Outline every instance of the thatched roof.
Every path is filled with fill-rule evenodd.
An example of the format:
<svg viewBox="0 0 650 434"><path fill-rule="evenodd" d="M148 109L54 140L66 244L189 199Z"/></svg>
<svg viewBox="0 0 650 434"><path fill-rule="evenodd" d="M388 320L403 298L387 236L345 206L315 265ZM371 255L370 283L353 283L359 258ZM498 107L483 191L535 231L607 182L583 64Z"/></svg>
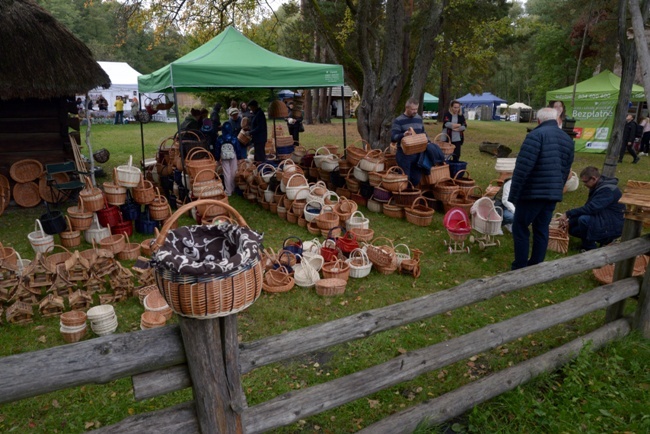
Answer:
<svg viewBox="0 0 650 434"><path fill-rule="evenodd" d="M110 87L110 79L94 59L89 48L45 10L31 0L0 0L0 100L36 98L43 99L67 96L83 93L99 86Z"/></svg>

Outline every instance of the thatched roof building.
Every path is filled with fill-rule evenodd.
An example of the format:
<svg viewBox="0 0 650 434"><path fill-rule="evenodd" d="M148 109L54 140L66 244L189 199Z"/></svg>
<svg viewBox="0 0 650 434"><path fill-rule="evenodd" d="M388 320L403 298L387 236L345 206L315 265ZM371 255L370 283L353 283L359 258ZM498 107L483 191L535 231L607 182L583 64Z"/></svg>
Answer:
<svg viewBox="0 0 650 434"><path fill-rule="evenodd" d="M49 163L59 163L74 157L68 134L74 134L79 137L79 120L76 116L75 94L82 94L99 86L110 86L110 78L93 58L91 51L67 29L33 0L0 0L0 174L8 177L11 165L23 159L38 159L44 166Z"/></svg>
<svg viewBox="0 0 650 434"><path fill-rule="evenodd" d="M0 0L0 51L2 58L0 65L0 100L36 98L43 99L80 94L99 86L110 87L110 79L94 59L89 48L39 5L30 0Z"/></svg>

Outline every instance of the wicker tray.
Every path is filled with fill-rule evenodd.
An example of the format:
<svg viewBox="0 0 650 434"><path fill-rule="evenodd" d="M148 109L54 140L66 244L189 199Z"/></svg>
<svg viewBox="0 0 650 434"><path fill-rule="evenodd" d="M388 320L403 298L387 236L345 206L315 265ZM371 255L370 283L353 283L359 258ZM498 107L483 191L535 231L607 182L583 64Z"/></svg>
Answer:
<svg viewBox="0 0 650 434"><path fill-rule="evenodd" d="M39 160L31 159L23 159L12 164L10 171L10 175L13 180L19 183L26 183L38 179L43 172L43 167Z"/></svg>

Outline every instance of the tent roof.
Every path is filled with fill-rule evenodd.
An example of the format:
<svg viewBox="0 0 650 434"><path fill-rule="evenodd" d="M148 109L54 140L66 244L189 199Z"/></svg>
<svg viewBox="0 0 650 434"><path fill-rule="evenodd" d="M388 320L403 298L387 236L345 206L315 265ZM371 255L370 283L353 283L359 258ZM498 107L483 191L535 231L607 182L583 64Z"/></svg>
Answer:
<svg viewBox="0 0 650 434"><path fill-rule="evenodd" d="M513 104L508 106L508 108L513 109L532 109L532 107L520 102L517 102Z"/></svg>
<svg viewBox="0 0 650 434"><path fill-rule="evenodd" d="M576 100L617 100L620 87L620 77L608 70L604 70L600 74L581 82L576 85ZM554 100L571 101L573 96L573 86L567 86L567 87L547 92L546 97L548 101ZM642 101L645 99L643 86L633 85L630 101Z"/></svg>
<svg viewBox="0 0 650 434"><path fill-rule="evenodd" d="M488 92L486 92L481 94L473 95L469 93L462 97L457 99L462 104L467 107L477 107L483 105L490 105L502 103L506 102L506 101Z"/></svg>
<svg viewBox="0 0 650 434"><path fill-rule="evenodd" d="M308 63L284 57L260 47L242 35L238 30L230 26L221 33L203 45L166 66L150 74L139 76L138 81L140 92L169 92L175 89L181 92L195 92L223 88L274 88L279 89L329 87L343 85L343 68L339 65Z"/></svg>
<svg viewBox="0 0 650 434"><path fill-rule="evenodd" d="M129 85L138 85L138 78L141 74L130 66L127 62L114 62L98 61L99 66L106 72L110 78L112 86Z"/></svg>
<svg viewBox="0 0 650 434"><path fill-rule="evenodd" d="M435 103L439 102L439 98L427 92L425 92L424 95L424 103Z"/></svg>

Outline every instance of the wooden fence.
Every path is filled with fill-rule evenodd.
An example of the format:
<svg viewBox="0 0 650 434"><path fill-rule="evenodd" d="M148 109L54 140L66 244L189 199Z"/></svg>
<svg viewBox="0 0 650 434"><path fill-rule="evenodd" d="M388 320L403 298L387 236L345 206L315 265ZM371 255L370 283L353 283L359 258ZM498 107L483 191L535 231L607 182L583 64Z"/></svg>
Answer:
<svg viewBox="0 0 650 434"><path fill-rule="evenodd" d="M605 325L582 337L544 354L476 381L430 401L414 406L365 428L362 432L373 433L411 432L423 417L431 424L441 423L527 381L543 372L556 369L574 357L589 340L594 350L636 328L650 339L650 266L643 279L631 277L635 256L650 252L650 236L638 237L642 223L628 220L625 230L631 240L585 253L490 277L468 281L451 289L385 307L247 343L237 344L237 316L203 320L180 318L180 325L104 337L34 352L0 358L0 404L91 383L104 383L132 375L135 398L139 400L193 386L194 401L153 412L135 415L99 430L106 432L155 432L252 433L268 431L339 406L506 343L598 310L606 309ZM403 354L386 362L325 383L287 393L249 408L239 376L258 367L372 335L524 288L574 275L609 263L616 263L614 283L598 287L569 300L529 312L440 343ZM639 297L634 318L623 317L624 302L631 297Z"/></svg>

